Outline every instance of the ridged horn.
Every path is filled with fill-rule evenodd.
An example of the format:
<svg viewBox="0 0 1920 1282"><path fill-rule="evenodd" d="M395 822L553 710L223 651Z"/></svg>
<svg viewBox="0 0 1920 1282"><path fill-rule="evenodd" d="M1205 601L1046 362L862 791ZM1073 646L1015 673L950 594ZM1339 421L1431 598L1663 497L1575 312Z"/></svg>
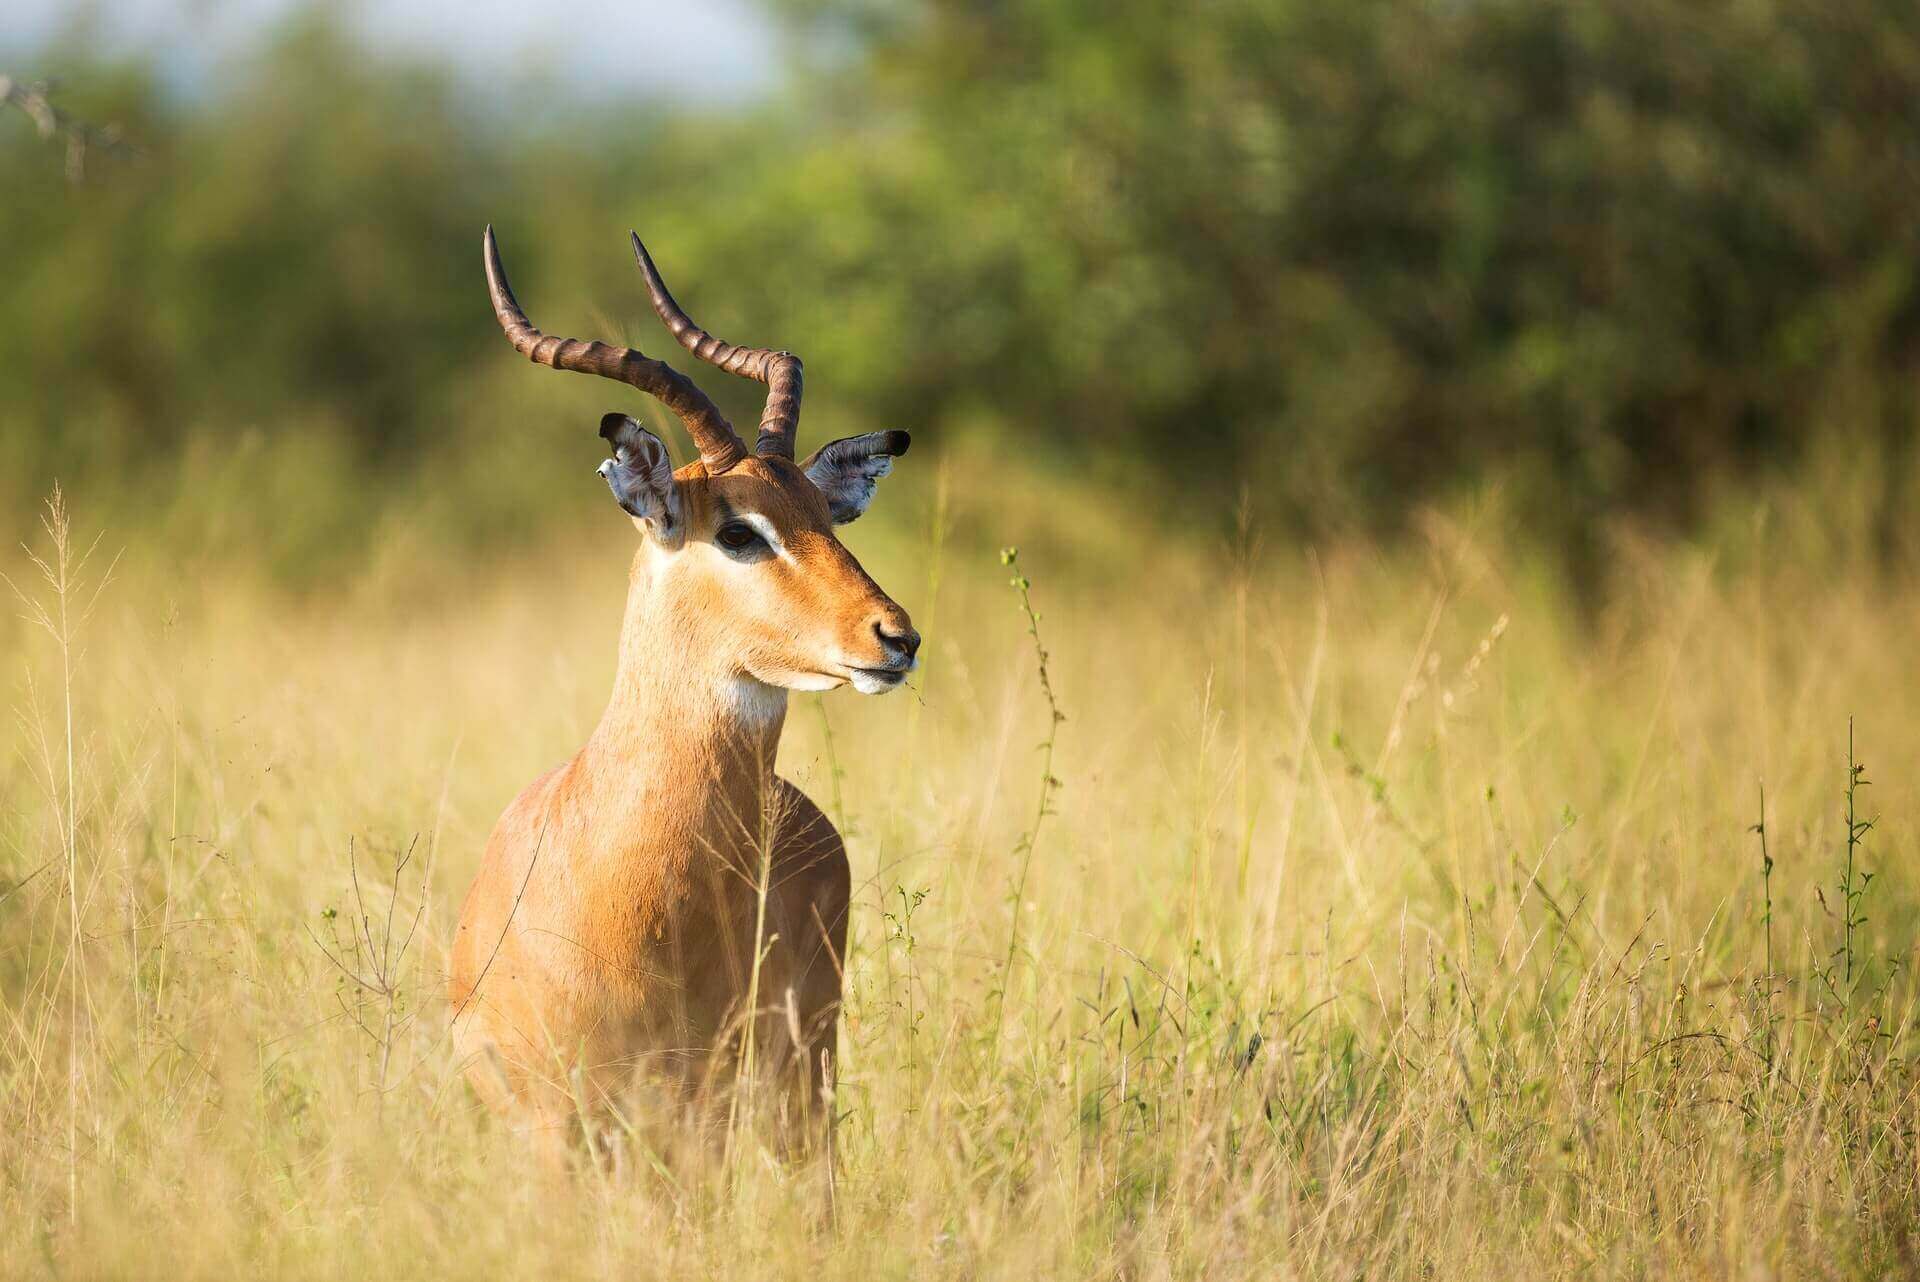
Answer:
<svg viewBox="0 0 1920 1282"><path fill-rule="evenodd" d="M515 299L501 262L494 233L489 223L482 242L489 293L497 321L517 351L535 362L559 370L593 374L624 382L658 399L680 418L692 438L710 475L725 472L745 457L745 446L714 402L690 378L670 366L635 349L548 335L533 326ZM796 371L794 402L798 401Z"/></svg>

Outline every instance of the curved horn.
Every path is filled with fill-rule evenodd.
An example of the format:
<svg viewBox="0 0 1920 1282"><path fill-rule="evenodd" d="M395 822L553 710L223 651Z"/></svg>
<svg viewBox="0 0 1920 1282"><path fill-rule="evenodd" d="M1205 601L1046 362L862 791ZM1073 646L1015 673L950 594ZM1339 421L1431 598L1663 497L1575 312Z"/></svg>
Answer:
<svg viewBox="0 0 1920 1282"><path fill-rule="evenodd" d="M730 469L745 456L745 446L714 402L683 373L634 349L547 335L532 325L515 300L499 257L493 229L489 223L482 242L489 291L496 318L514 348L534 362L559 370L595 374L629 384L661 401L683 421L710 475Z"/></svg>
<svg viewBox="0 0 1920 1282"><path fill-rule="evenodd" d="M788 351L739 347L712 336L694 322L670 295L637 233L630 232L632 246L656 313L681 345L696 356L727 371L768 385L768 394L759 429L755 452L762 455L775 454L792 460L795 455L795 440L803 387L802 360Z"/></svg>

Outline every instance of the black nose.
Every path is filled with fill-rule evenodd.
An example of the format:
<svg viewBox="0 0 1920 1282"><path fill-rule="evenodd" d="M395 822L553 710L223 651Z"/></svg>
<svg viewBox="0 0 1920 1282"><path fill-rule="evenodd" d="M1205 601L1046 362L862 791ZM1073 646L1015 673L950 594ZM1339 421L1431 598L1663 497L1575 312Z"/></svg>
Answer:
<svg viewBox="0 0 1920 1282"><path fill-rule="evenodd" d="M903 661L912 661L916 655L921 641L920 633L908 626L902 631L896 630L901 624L889 620L875 622L874 630L881 643L883 650L900 655Z"/></svg>

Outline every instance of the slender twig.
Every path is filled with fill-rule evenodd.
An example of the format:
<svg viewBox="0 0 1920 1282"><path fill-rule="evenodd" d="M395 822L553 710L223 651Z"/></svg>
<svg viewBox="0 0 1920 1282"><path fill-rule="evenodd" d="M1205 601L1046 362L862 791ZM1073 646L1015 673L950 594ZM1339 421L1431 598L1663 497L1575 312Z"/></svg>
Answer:
<svg viewBox="0 0 1920 1282"><path fill-rule="evenodd" d="M429 884L424 873L417 907L396 947L395 916L403 877L417 849L420 835L415 834L394 862L381 935L377 941L371 931L371 914L367 908L357 869L357 847L351 836L348 843L349 873L354 902L354 920L349 922L352 962L335 926L331 946L308 926L307 933L319 952L343 977L380 1006L380 1025L377 1030L360 1017L361 997L350 1007L343 992L336 992L336 1000L353 1024L376 1045L378 1072L375 1088L382 1106L389 1090L395 1037L414 1017L402 1014L404 1000L402 976L410 946L427 908ZM329 908L321 916L331 924L336 920L336 910Z"/></svg>
<svg viewBox="0 0 1920 1282"><path fill-rule="evenodd" d="M820 723L831 791L834 824L844 837L850 832L845 814L842 790L843 772L839 760L828 712L822 697L816 695L813 704Z"/></svg>
<svg viewBox="0 0 1920 1282"><path fill-rule="evenodd" d="M128 150L117 124L101 127L78 120L55 105L51 99L52 85L46 81L30 82L0 73L0 107L13 107L31 119L43 140L63 139L66 146L66 173L70 182L78 183L85 178L85 162L88 151L114 152Z"/></svg>

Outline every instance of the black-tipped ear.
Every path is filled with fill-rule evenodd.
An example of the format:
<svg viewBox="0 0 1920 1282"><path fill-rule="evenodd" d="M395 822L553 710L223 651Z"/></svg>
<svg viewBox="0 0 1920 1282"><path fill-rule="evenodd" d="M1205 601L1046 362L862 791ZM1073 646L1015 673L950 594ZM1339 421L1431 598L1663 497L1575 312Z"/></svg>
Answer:
<svg viewBox="0 0 1920 1282"><path fill-rule="evenodd" d="M843 524L856 520L868 508L878 480L889 473L894 458L905 454L911 444L908 432L896 429L837 440L821 447L801 467L827 499L833 522Z"/></svg>
<svg viewBox="0 0 1920 1282"><path fill-rule="evenodd" d="M679 489L665 443L623 413L609 413L602 418L599 434L608 442L615 456L596 469L608 485L620 507L637 521L645 522L649 531L665 545L676 545L684 535Z"/></svg>

